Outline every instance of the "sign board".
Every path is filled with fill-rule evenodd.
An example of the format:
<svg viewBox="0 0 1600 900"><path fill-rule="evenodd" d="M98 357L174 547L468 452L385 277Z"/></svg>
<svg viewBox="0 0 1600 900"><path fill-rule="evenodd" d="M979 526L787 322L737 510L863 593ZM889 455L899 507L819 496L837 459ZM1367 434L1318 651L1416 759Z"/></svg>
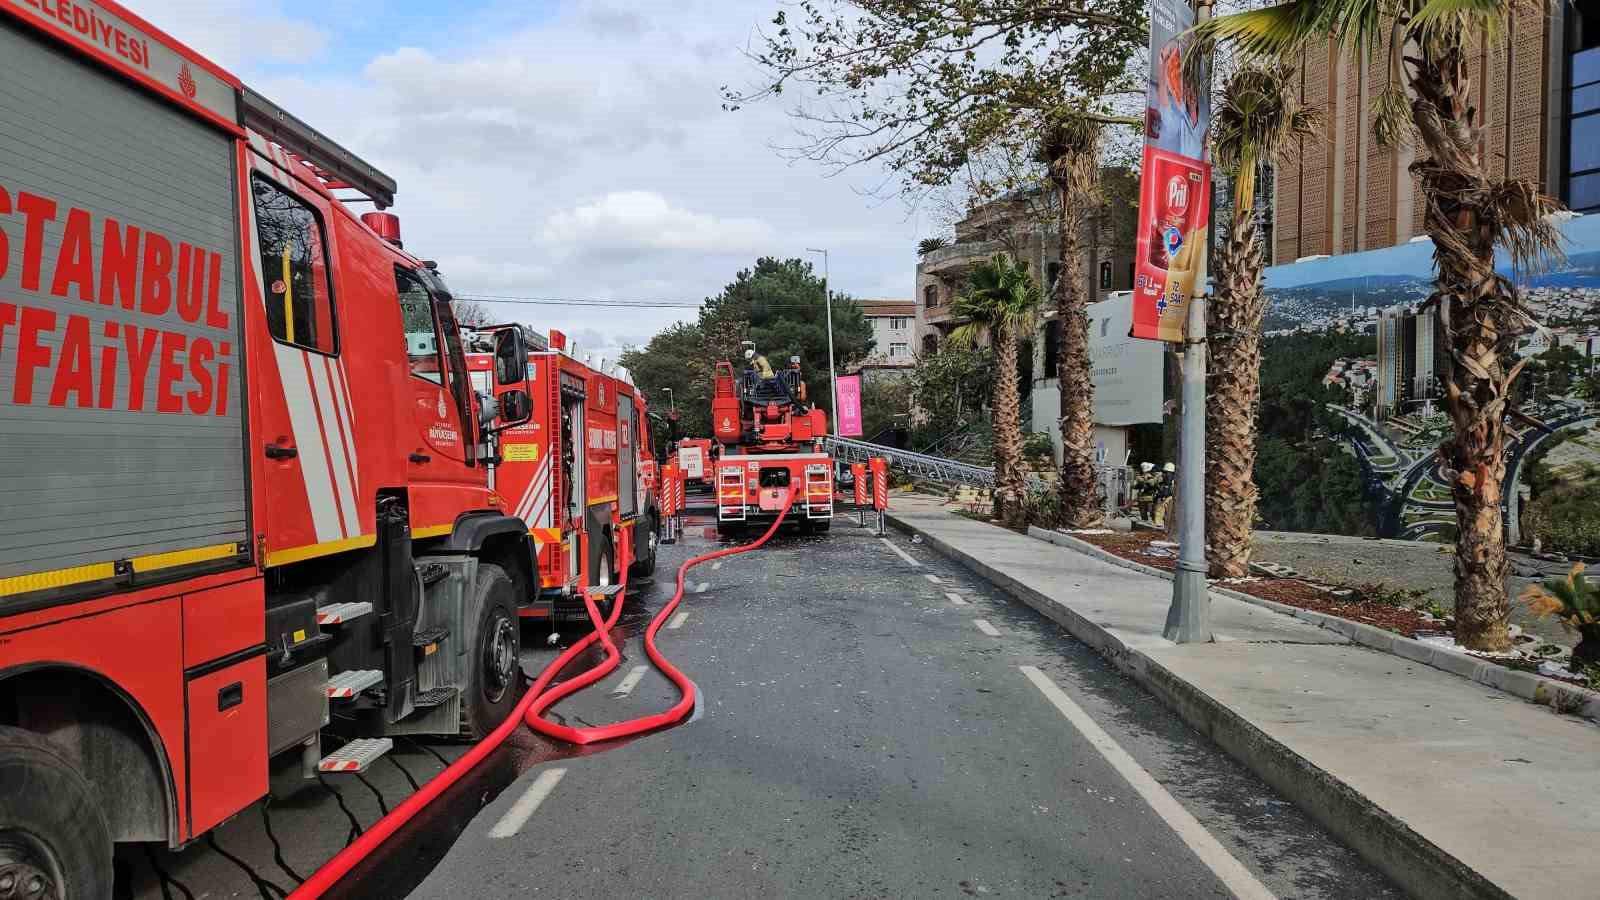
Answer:
<svg viewBox="0 0 1600 900"><path fill-rule="evenodd" d="M838 376L836 381L839 407L838 413L839 435L849 437L859 437L863 435L861 392L861 383L859 375Z"/></svg>
<svg viewBox="0 0 1600 900"><path fill-rule="evenodd" d="M1164 380L1163 379L1165 346L1130 336L1134 313L1133 292L1113 293L1109 299L1088 305L1091 377L1094 387L1093 421L1097 425L1114 427L1163 422Z"/></svg>
<svg viewBox="0 0 1600 900"><path fill-rule="evenodd" d="M1151 46L1139 212L1136 241L1135 302L1131 335L1136 338L1175 342L1184 341L1189 306L1196 292L1204 289L1208 240L1211 173L1207 135L1210 114L1208 92L1202 87L1191 87L1182 76L1183 34L1195 24L1195 13L1186 0L1152 0L1150 22ZM1201 77L1200 86L1209 83L1208 74Z"/></svg>

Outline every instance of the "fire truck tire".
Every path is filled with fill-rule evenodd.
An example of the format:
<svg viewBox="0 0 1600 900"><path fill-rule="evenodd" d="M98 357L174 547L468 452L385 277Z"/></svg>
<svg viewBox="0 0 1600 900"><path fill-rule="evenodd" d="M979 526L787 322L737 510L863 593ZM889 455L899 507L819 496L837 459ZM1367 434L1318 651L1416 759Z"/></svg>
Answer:
<svg viewBox="0 0 1600 900"><path fill-rule="evenodd" d="M809 523L809 532L813 534L827 534L831 529L831 520L820 520Z"/></svg>
<svg viewBox="0 0 1600 900"><path fill-rule="evenodd" d="M10 882L21 898L109 898L113 890L113 848L108 823L89 782L46 737L18 728L0 727L0 885Z"/></svg>
<svg viewBox="0 0 1600 900"><path fill-rule="evenodd" d="M646 528L645 535L645 552L630 568L630 575L642 577L649 577L655 574L659 542L659 522L655 514L647 514L642 525Z"/></svg>
<svg viewBox="0 0 1600 900"><path fill-rule="evenodd" d="M510 713L524 693L525 685L520 660L520 627L514 611L517 599L514 583L501 566L490 563L479 563L473 608L480 610L468 646L472 648L461 710L463 735L476 740L493 731Z"/></svg>

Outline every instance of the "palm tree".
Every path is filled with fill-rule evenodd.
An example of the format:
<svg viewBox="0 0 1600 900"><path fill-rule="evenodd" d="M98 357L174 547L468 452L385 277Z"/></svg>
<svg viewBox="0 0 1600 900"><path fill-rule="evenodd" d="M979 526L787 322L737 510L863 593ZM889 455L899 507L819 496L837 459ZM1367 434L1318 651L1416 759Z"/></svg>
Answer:
<svg viewBox="0 0 1600 900"><path fill-rule="evenodd" d="M996 479L995 510L997 517L1010 528L1023 526L1025 487L1021 450L1022 444L1018 357L1019 339L1035 333L1043 301L1038 286L1024 264L1019 266L1009 255L1002 253L976 265L970 273L967 290L952 302L952 315L968 320L950 334L950 342L958 346L972 346L986 333L994 346L995 364L991 414Z"/></svg>
<svg viewBox="0 0 1600 900"><path fill-rule="evenodd" d="M1493 180L1485 170L1478 112L1471 104L1469 44L1491 44L1524 0L1291 0L1271 7L1215 18L1199 26L1201 54L1216 40L1229 41L1246 56L1288 62L1310 45L1330 40L1344 52L1366 47L1387 53L1391 83L1373 98L1376 137L1385 144L1415 139L1419 151L1410 168L1424 195L1424 228L1434 242L1435 290L1429 301L1449 349L1444 400L1454 428L1439 450L1452 488L1459 530L1455 558L1456 639L1471 650L1504 650L1510 645L1502 498L1506 418L1512 411L1510 389L1523 364L1513 362L1516 337L1532 322L1512 282L1494 271L1495 248L1505 249L1519 270L1560 253L1559 232L1548 216L1560 206L1525 179Z"/></svg>
<svg viewBox="0 0 1600 900"><path fill-rule="evenodd" d="M1041 133L1035 157L1047 167L1048 177L1057 194L1058 272L1052 291L1059 327L1057 375L1060 393L1060 428L1063 450L1057 498L1061 521L1070 528L1098 527L1103 517L1097 494L1098 476L1093 428L1093 386L1089 350L1087 298L1082 267L1081 239L1087 215L1097 199L1101 120L1068 112L1055 116Z"/></svg>
<svg viewBox="0 0 1600 900"><path fill-rule="evenodd" d="M1206 534L1209 540L1212 577L1237 578L1247 576L1257 492L1253 477L1257 436L1256 416L1260 398L1261 327L1266 305L1262 282L1265 259L1254 207L1258 171L1313 130L1313 112L1301 107L1295 95L1290 67L1274 65L1241 67L1226 82L1213 115L1212 144L1215 161L1232 176L1233 221L1219 254L1215 296L1208 306L1208 336L1211 346L1211 401L1207 406Z"/></svg>

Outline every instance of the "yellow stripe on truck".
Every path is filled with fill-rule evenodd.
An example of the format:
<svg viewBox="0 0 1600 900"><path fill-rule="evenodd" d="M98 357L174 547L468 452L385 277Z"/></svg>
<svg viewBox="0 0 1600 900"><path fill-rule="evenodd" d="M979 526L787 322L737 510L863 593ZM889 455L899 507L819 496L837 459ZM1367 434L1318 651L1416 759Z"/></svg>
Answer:
<svg viewBox="0 0 1600 900"><path fill-rule="evenodd" d="M345 539L273 551L267 553L266 566L273 567L346 551L374 546L376 542L376 534L367 534Z"/></svg>
<svg viewBox="0 0 1600 900"><path fill-rule="evenodd" d="M116 562L107 561L23 575L0 578L0 597L69 586L117 577ZM230 558L241 554L237 543L229 542L208 546L133 557L128 560L132 573L146 573L179 566Z"/></svg>

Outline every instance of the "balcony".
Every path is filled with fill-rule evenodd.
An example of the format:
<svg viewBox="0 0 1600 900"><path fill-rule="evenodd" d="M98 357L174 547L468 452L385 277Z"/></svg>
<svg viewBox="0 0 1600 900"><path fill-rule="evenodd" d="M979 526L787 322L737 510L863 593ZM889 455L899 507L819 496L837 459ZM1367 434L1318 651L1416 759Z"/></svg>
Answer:
<svg viewBox="0 0 1600 900"><path fill-rule="evenodd" d="M930 251L921 257L918 268L921 273L949 278L962 276L969 267L978 262L1006 249L1005 242L995 241L964 242Z"/></svg>

